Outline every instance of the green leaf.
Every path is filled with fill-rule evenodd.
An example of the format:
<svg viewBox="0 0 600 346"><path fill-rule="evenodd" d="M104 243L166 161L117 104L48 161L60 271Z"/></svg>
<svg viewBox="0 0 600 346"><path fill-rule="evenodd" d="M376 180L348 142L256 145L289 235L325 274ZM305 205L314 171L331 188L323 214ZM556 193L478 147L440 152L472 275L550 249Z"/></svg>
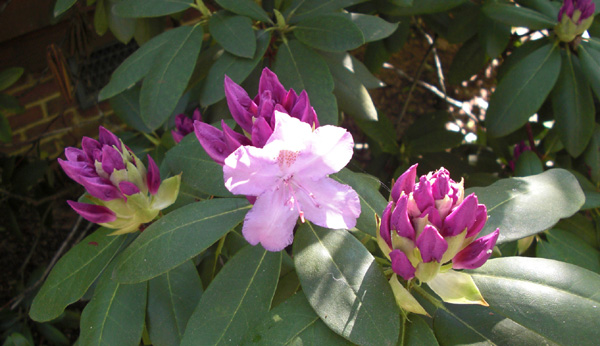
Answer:
<svg viewBox="0 0 600 346"><path fill-rule="evenodd" d="M585 241L586 243L595 248L600 248L599 239L597 238L596 229L594 223L582 214L578 213L571 217L558 222L555 227L569 232L576 235Z"/></svg>
<svg viewBox="0 0 600 346"><path fill-rule="evenodd" d="M94 27L96 32L99 36L103 36L108 30L109 26L107 13L105 0L98 0L96 4L94 15Z"/></svg>
<svg viewBox="0 0 600 346"><path fill-rule="evenodd" d="M147 322L147 326L150 337L154 345L158 346L165 345L179 345L183 336L188 321L200 299L203 291L201 282L195 266L190 260L164 274L149 281L148 291Z"/></svg>
<svg viewBox="0 0 600 346"><path fill-rule="evenodd" d="M223 176L223 167L209 157L198 141L194 134L186 137L177 145L167 152L165 158L168 165L175 174L182 172L182 182L201 192L216 196L230 197L233 195L224 187Z"/></svg>
<svg viewBox="0 0 600 346"><path fill-rule="evenodd" d="M294 0L292 4L288 7L284 13L286 17L292 13L294 14L289 21L292 25L302 20L320 15L338 11L346 7L366 1L364 0Z"/></svg>
<svg viewBox="0 0 600 346"><path fill-rule="evenodd" d="M595 326L600 318L600 299L597 288L600 284L600 276L592 272L573 265L547 259L520 257L509 257L490 260L482 267L472 272L472 277L490 306L489 308L454 306L447 305L451 313L444 316L435 315L434 326L438 340L442 339L450 344L467 342L466 338L472 336L470 342L483 341L493 344L506 344L508 340L514 341L517 334L519 339L519 344L530 345L551 344L578 345L595 344L600 337L600 330ZM452 340L451 335L456 339Z"/></svg>
<svg viewBox="0 0 600 346"><path fill-rule="evenodd" d="M157 128L171 115L184 91L190 78L200 51L203 37L203 31L201 25L192 27L183 27L171 40L161 47L161 51L157 55L143 83L140 97L141 113L145 124L152 130Z"/></svg>
<svg viewBox="0 0 600 346"><path fill-rule="evenodd" d="M347 61L351 61L351 56L347 53L323 53L322 55L327 63L331 74L334 80L335 87L333 92L336 97L341 110L355 118L363 120L373 121L377 121L377 111L369 93L366 88L357 78L352 71L345 67Z"/></svg>
<svg viewBox="0 0 600 346"><path fill-rule="evenodd" d="M488 57L493 59L499 56L504 52L510 41L511 33L511 27L498 22L483 16L480 21L480 28L477 36Z"/></svg>
<svg viewBox="0 0 600 346"><path fill-rule="evenodd" d="M465 137L459 132L455 132L447 130L446 125L453 120L448 112L441 111L420 115L413 123L406 132L404 136L405 141L410 154L414 156L425 153L433 153L443 151L447 149L459 146Z"/></svg>
<svg viewBox="0 0 600 346"><path fill-rule="evenodd" d="M7 118L1 113L0 114L0 141L8 143L9 142L11 142L12 138L12 131L10 125Z"/></svg>
<svg viewBox="0 0 600 346"><path fill-rule="evenodd" d="M193 0L127 0L125 1L121 1L117 3L113 10L116 15L127 18L152 17L156 17L163 16L183 11L190 8L190 6L193 2Z"/></svg>
<svg viewBox="0 0 600 346"><path fill-rule="evenodd" d="M237 14L249 17L255 20L269 23L273 23L264 9L259 6L255 1L251 0L215 0L220 6L229 11Z"/></svg>
<svg viewBox="0 0 600 346"><path fill-rule="evenodd" d="M205 80L200 96L200 101L203 106L208 106L216 103L225 97L224 86L224 76L226 75L232 79L236 83L241 84L250 74L262 59L270 42L271 36L271 32L263 31L256 31L256 39L257 45L253 59L240 58L225 51L211 67Z"/></svg>
<svg viewBox="0 0 600 346"><path fill-rule="evenodd" d="M75 4L77 0L57 0L55 4L53 14L55 18L57 17L69 9Z"/></svg>
<svg viewBox="0 0 600 346"><path fill-rule="evenodd" d="M197 345L200 339L203 344L218 345L239 345L248 331L261 321L268 312L276 288L281 262L282 252L268 252L260 246L248 246L242 250L226 264L204 293L187 326L181 345Z"/></svg>
<svg viewBox="0 0 600 346"><path fill-rule="evenodd" d="M247 334L246 340L242 345L352 345L351 343L331 331L320 319L313 310L302 292L299 292L271 311L268 316L259 323L252 331Z"/></svg>
<svg viewBox="0 0 600 346"><path fill-rule="evenodd" d="M369 42L381 40L393 34L398 27L398 23L391 23L377 16L354 13L345 13L344 16L352 21L362 32L365 42Z"/></svg>
<svg viewBox="0 0 600 346"><path fill-rule="evenodd" d="M373 141L375 141L383 152L395 155L400 152L400 148L396 139L396 134L394 126L390 120L385 114L380 114L377 122L356 120L355 121L362 131Z"/></svg>
<svg viewBox="0 0 600 346"><path fill-rule="evenodd" d="M85 293L111 260L126 238L122 236L106 236L115 230L104 228L100 228L71 249L57 262L40 290L33 301L29 315L34 320L40 322L53 320L63 312L66 306L79 300Z"/></svg>
<svg viewBox="0 0 600 346"><path fill-rule="evenodd" d="M114 13L114 9L119 2L119 0L105 0L105 11L107 15L108 26L111 31L116 38L123 43L126 44L130 41L134 34L135 33L136 19L132 18L126 18L119 16Z"/></svg>
<svg viewBox="0 0 600 346"><path fill-rule="evenodd" d="M33 346L26 337L19 333L15 332L14 332L7 337L2 345L5 346Z"/></svg>
<svg viewBox="0 0 600 346"><path fill-rule="evenodd" d="M144 77L146 76L153 66L153 63L157 55L159 54L166 44L174 40L180 40L180 37L186 35L189 31L189 27L181 27L167 31L162 34L155 37L143 45L125 60L113 73L110 81L100 92L98 97L99 101L105 100L114 96L129 88Z"/></svg>
<svg viewBox="0 0 600 346"><path fill-rule="evenodd" d="M79 342L84 345L110 345L135 346L139 345L143 330L146 305L147 286L146 282L129 285L117 283L111 279L112 265L103 273L94 292L94 296L84 309L81 316L81 331Z"/></svg>
<svg viewBox="0 0 600 346"><path fill-rule="evenodd" d="M576 265L594 272L600 273L600 252L588 244L581 238L569 232L555 228L545 233L547 241L538 241L536 247L536 256L544 258L552 259Z"/></svg>
<svg viewBox="0 0 600 346"><path fill-rule="evenodd" d="M492 2L490 1L482 7L483 12L489 17L497 21L513 27L526 27L532 30L540 30L554 27L557 23L556 19L531 9L524 7L517 7L513 5Z"/></svg>
<svg viewBox="0 0 600 346"><path fill-rule="evenodd" d="M285 301L299 290L300 286L299 279L294 269L286 274L280 275L280 277L277 288L275 292L271 306L273 308L279 305ZM283 265L282 270L283 272Z"/></svg>
<svg viewBox="0 0 600 346"><path fill-rule="evenodd" d="M498 69L498 74L497 79L502 80L507 73L507 72L511 70L517 65L526 57L538 49L552 42L551 39L543 38L538 40L533 40L528 41L513 51L506 59Z"/></svg>
<svg viewBox="0 0 600 346"><path fill-rule="evenodd" d="M358 240L345 230L329 230L305 222L299 227L293 247L295 265L305 295L313 308L329 328L352 342L363 345L369 344L378 345L395 345L399 334L399 311L389 284L373 257Z"/></svg>
<svg viewBox="0 0 600 346"><path fill-rule="evenodd" d="M543 165L541 161L537 155L533 151L527 150L520 155L515 165L515 176L519 177L523 177L528 176L539 174L543 172Z"/></svg>
<svg viewBox="0 0 600 346"><path fill-rule="evenodd" d="M140 112L139 98L140 92L140 87L136 86L118 94L110 99L110 104L113 109L115 114L125 123L138 131L145 133L150 133L151 131L143 121Z"/></svg>
<svg viewBox="0 0 600 346"><path fill-rule="evenodd" d="M388 1L384 1L378 2L377 7L380 13L397 16L407 16L443 12L452 9L467 1L465 0L414 0L411 6L396 6Z"/></svg>
<svg viewBox="0 0 600 346"><path fill-rule="evenodd" d="M583 157L585 162L590 170L589 174L592 181L596 183L600 182L600 125L596 123L594 127L594 131L591 138Z"/></svg>
<svg viewBox="0 0 600 346"><path fill-rule="evenodd" d="M321 56L297 40L289 40L280 46L276 58L274 72L278 75L280 82L288 88L292 88L299 93L303 90L307 91L311 104L315 109L321 125L337 125L338 121L338 113L336 100L332 92L334 88L334 83L333 78L325 62Z"/></svg>
<svg viewBox="0 0 600 346"><path fill-rule="evenodd" d="M597 187L584 176L580 173L573 170L569 170L577 179L584 193L585 197L585 202L581 209L582 210L587 210L591 209L600 208L600 193Z"/></svg>
<svg viewBox="0 0 600 346"><path fill-rule="evenodd" d="M209 22L209 29L212 36L225 50L234 55L246 58L253 58L256 48L256 41L251 19L247 17L238 15L233 15L224 11L220 11L211 15Z"/></svg>
<svg viewBox="0 0 600 346"><path fill-rule="evenodd" d="M24 69L20 67L12 67L14 68L10 68L3 70L0 73L0 91L7 89L9 87L15 83L20 79L24 72Z"/></svg>
<svg viewBox="0 0 600 346"><path fill-rule="evenodd" d="M480 24L482 15L481 7L470 2L467 2L451 10L447 27L447 31L444 36L451 43L462 43L477 35L478 32L481 26Z"/></svg>
<svg viewBox="0 0 600 346"><path fill-rule="evenodd" d="M37 330L41 335L41 336L47 340L51 345L60 346L66 346L70 345L70 342L63 332L62 332L56 327L49 323L39 323L35 325Z"/></svg>
<svg viewBox="0 0 600 346"><path fill-rule="evenodd" d="M315 17L311 17L297 23L293 31L294 34L298 40L307 45L321 50L333 52L342 52L357 48L366 42L362 32L358 26L351 20L342 14L331 14L329 15L320 15Z"/></svg>
<svg viewBox="0 0 600 346"><path fill-rule="evenodd" d="M242 221L250 206L244 199L224 198L197 202L178 209L168 214L152 224L118 257L113 278L122 283L135 283L154 278L174 268L195 256L210 246Z"/></svg>
<svg viewBox="0 0 600 346"><path fill-rule="evenodd" d="M546 44L523 59L510 70L499 83L496 90L492 95L486 115L486 125L489 135L496 137L504 136L516 130L525 124L532 115L536 113L554 86L559 75L561 62L561 55L557 44Z"/></svg>
<svg viewBox="0 0 600 346"><path fill-rule="evenodd" d="M424 320L419 315L411 314L408 319L405 319L405 323L404 327L405 329L404 342L400 345L413 346L428 345L433 346L437 346L438 343L432 330Z"/></svg>
<svg viewBox="0 0 600 346"><path fill-rule="evenodd" d="M579 184L573 175L564 169L552 169L540 174L522 178L516 178L502 179L487 187L481 187L471 188L465 191L465 195L473 193L477 195L479 202L486 205L489 217L480 235L486 235L500 227L500 233L497 244L513 241L532 235L549 228L561 218L569 217L580 209L584 202L584 196Z"/></svg>
<svg viewBox="0 0 600 346"><path fill-rule="evenodd" d="M376 215L381 218L381 214L387 205L387 201L379 192L380 183L375 177L365 174L355 173L345 168L330 177L343 184L350 185L356 191L359 196L361 207L361 214L357 221L356 227L360 230L375 237L377 232Z"/></svg>
<svg viewBox="0 0 600 346"><path fill-rule="evenodd" d="M579 59L581 64L581 69L583 70L585 77L588 81L594 92L599 100L600 98L600 52L592 48L584 42L578 46Z"/></svg>
<svg viewBox="0 0 600 346"><path fill-rule="evenodd" d="M554 117L556 121L555 126L566 149L569 154L574 157L578 157L585 149L593 133L595 125L595 111L592 93L585 76L580 69L579 60L568 51L563 56L559 77L551 96Z"/></svg>
<svg viewBox="0 0 600 346"><path fill-rule="evenodd" d="M352 72L359 81L368 89L372 89L384 87L386 86L386 84L373 75L365 65L360 61L350 54L350 60L346 59L343 60L344 67Z"/></svg>
<svg viewBox="0 0 600 346"><path fill-rule="evenodd" d="M560 4L546 0L516 0L515 2L523 6L530 8L547 16L551 18L557 18L560 6Z"/></svg>
<svg viewBox="0 0 600 346"><path fill-rule="evenodd" d="M20 105L18 99L10 95L0 93L0 110L4 110L11 111L17 113L19 113L23 111L23 109Z"/></svg>

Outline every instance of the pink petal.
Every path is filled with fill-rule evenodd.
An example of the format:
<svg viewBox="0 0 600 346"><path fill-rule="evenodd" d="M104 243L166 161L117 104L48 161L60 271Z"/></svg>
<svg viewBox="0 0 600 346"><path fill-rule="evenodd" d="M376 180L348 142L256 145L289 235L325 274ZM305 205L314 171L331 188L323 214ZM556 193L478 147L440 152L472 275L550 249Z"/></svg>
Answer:
<svg viewBox="0 0 600 346"><path fill-rule="evenodd" d="M238 148L243 145L250 145L251 141L245 136L237 132L230 128L224 120L221 120L221 123L223 131L223 138L227 148L226 152L230 154Z"/></svg>
<svg viewBox="0 0 600 346"><path fill-rule="evenodd" d="M72 147L69 147L65 148L65 157L66 157L68 161L79 162L87 162L87 160L86 155L84 151L80 149Z"/></svg>
<svg viewBox="0 0 600 346"><path fill-rule="evenodd" d="M499 228L496 231L486 236L479 238L470 244L453 257L452 264L453 269L473 269L481 267L490 257L499 235Z"/></svg>
<svg viewBox="0 0 600 346"><path fill-rule="evenodd" d="M227 156L231 153L227 149L227 144L225 143L224 136L222 131L213 126L199 121L195 121L194 126L194 130L197 138L208 155L217 163L222 164Z"/></svg>
<svg viewBox="0 0 600 346"><path fill-rule="evenodd" d="M275 252L283 249L293 242L293 230L299 215L297 209L293 209L287 204L288 200L288 196L285 189L274 189L276 190L266 192L258 197L254 205L246 215L242 229L242 233L247 241L253 245L260 243L266 250Z"/></svg>
<svg viewBox="0 0 600 346"><path fill-rule="evenodd" d="M400 250L396 249L389 253L391 260L392 269L395 273L399 275L405 280L409 280L413 278L415 274L416 269L412 265L406 255Z"/></svg>
<svg viewBox="0 0 600 346"><path fill-rule="evenodd" d="M134 194L136 194L140 192L139 188L133 183L128 181L123 181L119 183L119 188L124 195L130 196Z"/></svg>
<svg viewBox="0 0 600 346"><path fill-rule="evenodd" d="M442 167L433 176L435 180L432 185L432 193L435 200L439 200L444 198L448 194L450 190L450 181L451 181L449 173L446 169Z"/></svg>
<svg viewBox="0 0 600 346"><path fill-rule="evenodd" d="M481 230L484 226L487 220L487 211L486 206L482 204L478 204L476 212L475 221L472 226L468 228L466 237L468 238L471 237L475 237Z"/></svg>
<svg viewBox="0 0 600 346"><path fill-rule="evenodd" d="M184 135L174 130L171 131L171 132L173 139L176 144L180 142L184 137Z"/></svg>
<svg viewBox="0 0 600 346"><path fill-rule="evenodd" d="M253 114L249 111L251 108L256 106L242 87L237 84L226 75L224 76L224 88L228 106L233 118L245 131L250 132L252 128L252 120Z"/></svg>
<svg viewBox="0 0 600 346"><path fill-rule="evenodd" d="M84 218L89 221L95 223L106 223L111 222L116 220L116 215L113 211L106 207L92 204L83 203L72 201L67 201L68 204L79 214Z"/></svg>
<svg viewBox="0 0 600 346"><path fill-rule="evenodd" d="M415 187L413 196L416 203L419 209L419 210L423 211L430 207L434 207L435 203L432 192L431 182L427 178L426 176L421 176L419 184Z"/></svg>
<svg viewBox="0 0 600 346"><path fill-rule="evenodd" d="M200 112L199 108L196 108L193 113L192 120L195 121L202 121L201 113Z"/></svg>
<svg viewBox="0 0 600 346"><path fill-rule="evenodd" d="M85 153L87 156L88 160L92 162L100 157L102 145L100 142L88 137L83 137L82 140L82 148Z"/></svg>
<svg viewBox="0 0 600 346"><path fill-rule="evenodd" d="M253 125L252 132L252 145L256 147L261 148L265 145L272 134L273 130L264 118L261 117L256 119Z"/></svg>
<svg viewBox="0 0 600 346"><path fill-rule="evenodd" d="M451 212L445 219L442 233L444 237L454 236L461 233L466 229L472 226L475 222L476 212L478 203L477 198L473 193L464 199L462 203Z"/></svg>
<svg viewBox="0 0 600 346"><path fill-rule="evenodd" d="M276 157L273 153L267 150L250 146L241 146L225 159L223 169L225 186L230 191L235 194L258 196L262 194L266 191L275 189L278 183L280 172Z"/></svg>
<svg viewBox="0 0 600 346"><path fill-rule="evenodd" d="M104 127L100 126L99 129L99 142L105 145L114 146L119 150L122 150L122 147L120 139L115 135Z"/></svg>
<svg viewBox="0 0 600 346"><path fill-rule="evenodd" d="M391 219L392 209L395 205L393 201L390 201L383 212L380 227L380 235L391 249L392 248L391 233L391 225L390 227Z"/></svg>
<svg viewBox="0 0 600 346"><path fill-rule="evenodd" d="M122 193L114 186L110 180L104 178L98 177L84 177L81 183L85 188L89 194L101 200L107 201L112 200L118 198L123 198Z"/></svg>
<svg viewBox="0 0 600 346"><path fill-rule="evenodd" d="M445 253L448 248L448 244L440 234L436 228L430 225L426 225L421 235L417 239L416 244L420 251L422 256L423 262L427 263L436 260L434 261L440 262L444 253Z"/></svg>
<svg viewBox="0 0 600 346"><path fill-rule="evenodd" d="M160 172L158 167L155 162L150 155L147 156L148 160L147 183L148 190L153 196L157 193L161 183Z"/></svg>
<svg viewBox="0 0 600 346"><path fill-rule="evenodd" d="M356 219L360 216L361 210L360 201L358 195L350 186L342 184L330 178L326 177L316 181L309 179L304 179L292 182L290 187L294 192L306 219L320 226L333 229L349 229L355 227L356 223Z"/></svg>
<svg viewBox="0 0 600 346"><path fill-rule="evenodd" d="M126 168L123 158L121 154L114 146L104 145L102 149L102 170L108 174L112 174L114 170L121 170Z"/></svg>
<svg viewBox="0 0 600 346"><path fill-rule="evenodd" d="M266 91L270 91L274 100L280 102L284 99L287 94L287 92L283 85L279 82L277 75L267 68L264 68L261 75L259 82L259 89L258 94L261 95Z"/></svg>
<svg viewBox="0 0 600 346"><path fill-rule="evenodd" d="M415 231L409 219L407 207L408 205L408 195L402 195L398 201L395 207L391 216L391 228L396 231L398 235L410 239L414 241L415 237Z"/></svg>
<svg viewBox="0 0 600 346"><path fill-rule="evenodd" d="M397 179L392 189L391 194L393 200L397 202L402 192L406 194L413 192L415 184L417 169L418 164L415 164L412 166Z"/></svg>

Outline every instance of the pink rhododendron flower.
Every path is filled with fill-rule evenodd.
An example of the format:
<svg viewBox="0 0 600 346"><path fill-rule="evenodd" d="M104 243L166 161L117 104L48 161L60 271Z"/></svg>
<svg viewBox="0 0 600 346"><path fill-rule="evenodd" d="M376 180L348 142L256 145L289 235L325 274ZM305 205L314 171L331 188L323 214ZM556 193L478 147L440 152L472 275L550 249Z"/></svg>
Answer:
<svg viewBox="0 0 600 346"><path fill-rule="evenodd" d="M360 213L360 203L357 193L350 187L337 182L327 176L341 170L351 159L354 145L352 137L345 129L334 126L324 126L313 130L311 125L285 113L275 111L274 131L262 148L249 145L241 146L225 159L223 168L225 185L232 193L256 197L256 202L245 218L242 232L247 241L253 245L260 243L268 251L279 251L292 243L294 227L298 218L303 222L308 220L320 226L330 228L353 228Z"/></svg>
<svg viewBox="0 0 600 346"><path fill-rule="evenodd" d="M448 171L444 168L420 177L419 182L415 183L417 165L412 165L395 183L392 190L392 199L383 213L380 228L380 247L384 253L389 254L394 272L406 280L416 277L423 282L428 282L435 278L446 263L454 269L473 269L482 266L491 255L499 234L499 230L476 240L487 219L487 211L485 205L479 203L474 193L464 198L463 182L457 183L451 179Z"/></svg>
<svg viewBox="0 0 600 346"><path fill-rule="evenodd" d="M193 114L192 118L187 117L185 114L178 114L175 119L175 129L171 131L175 143L179 143L186 135L194 131L194 121L201 121L202 119L199 109L196 109Z"/></svg>
<svg viewBox="0 0 600 346"><path fill-rule="evenodd" d="M583 33L591 26L594 20L595 4L593 0L564 0L563 6L560 9L558 16L559 23L554 27L554 32L560 41L566 42L570 42Z"/></svg>

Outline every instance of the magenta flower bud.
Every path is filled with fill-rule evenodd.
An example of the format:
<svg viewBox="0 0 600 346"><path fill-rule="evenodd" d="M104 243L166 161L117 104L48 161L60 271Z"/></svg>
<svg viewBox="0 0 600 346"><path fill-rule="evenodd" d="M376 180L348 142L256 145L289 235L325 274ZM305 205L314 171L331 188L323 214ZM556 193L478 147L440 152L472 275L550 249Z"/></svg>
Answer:
<svg viewBox="0 0 600 346"><path fill-rule="evenodd" d="M258 108L242 87L234 82L225 74L224 83L224 88L228 106L233 118L240 126L245 131L250 132L252 129L252 117L257 114Z"/></svg>
<svg viewBox="0 0 600 346"><path fill-rule="evenodd" d="M184 114L178 114L175 119L175 129L171 131L175 143L179 143L186 135L194 131L194 121L201 121L201 114L198 108L197 110L196 108L191 119Z"/></svg>
<svg viewBox="0 0 600 346"><path fill-rule="evenodd" d="M417 165L413 165L401 175L392 188L392 200L383 212L379 232L382 241L378 243L384 253L389 254L394 272L406 280L415 277L423 282L429 282L435 279L444 265L450 265L455 269L480 267L489 257L497 239L497 232L493 235L474 240L483 228L487 219L487 210L484 204L479 204L476 196L472 194L464 198L463 182L458 183L451 179L449 172L444 168L420 177L418 183L415 183Z"/></svg>
<svg viewBox="0 0 600 346"><path fill-rule="evenodd" d="M266 122L265 118L257 118L253 124L252 133L252 145L256 147L261 148L265 145L272 134L273 130L271 126Z"/></svg>
<svg viewBox="0 0 600 346"><path fill-rule="evenodd" d="M211 125L198 121L194 122L195 133L200 143L206 152L213 160L223 166L225 159L241 145L250 145L250 140L246 137L233 131L224 121L222 123L223 131Z"/></svg>
<svg viewBox="0 0 600 346"><path fill-rule="evenodd" d="M158 212L174 202L177 196L179 188L180 176L170 178L161 183L158 168L150 156L148 173L144 165L122 142L119 138L105 128L99 127L99 141L86 137L82 139L82 150L75 148L65 148L65 155L67 160L58 159L59 163L67 175L85 187L87 193L86 198L92 202L91 204L69 201L70 206L83 217L89 221L94 222L106 227L118 230L112 234L121 234L137 230L141 224L152 221L158 214Z"/></svg>
<svg viewBox="0 0 600 346"><path fill-rule="evenodd" d="M559 40L565 42L570 42L587 30L593 22L595 9L595 3L591 0L564 0L563 5L559 11L558 18L559 22L554 29L554 31Z"/></svg>

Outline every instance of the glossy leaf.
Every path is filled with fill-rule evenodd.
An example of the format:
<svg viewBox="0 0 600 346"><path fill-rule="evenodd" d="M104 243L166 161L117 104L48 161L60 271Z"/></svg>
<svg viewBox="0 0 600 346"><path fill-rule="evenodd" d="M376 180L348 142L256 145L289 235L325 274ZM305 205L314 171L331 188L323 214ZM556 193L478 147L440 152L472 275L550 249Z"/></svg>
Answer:
<svg viewBox="0 0 600 346"><path fill-rule="evenodd" d="M294 0L284 13L286 17L293 13L293 15L289 21L292 25L293 24L305 19L332 12L336 12L343 8L360 3L366 0Z"/></svg>
<svg viewBox="0 0 600 346"><path fill-rule="evenodd" d="M84 345L110 345L135 346L139 345L143 330L146 305L147 286L146 282L129 285L117 283L111 279L112 265L100 278L92 299L83 310L81 317L81 331L79 342Z"/></svg>
<svg viewBox="0 0 600 346"><path fill-rule="evenodd" d="M511 35L511 27L483 16L480 20L480 28L478 34L478 38L488 57L494 59L504 52L510 41Z"/></svg>
<svg viewBox="0 0 600 346"><path fill-rule="evenodd" d="M179 345L183 336L188 321L200 299L203 291L201 282L196 268L190 260L164 274L149 281L148 291L147 324L149 335L152 341L153 345L158 346Z"/></svg>
<svg viewBox="0 0 600 346"><path fill-rule="evenodd" d="M193 4L193 0L129 0L125 1L120 1L114 8L114 13L119 16L127 18L152 17L156 17L163 16L183 11L189 9L191 4Z"/></svg>
<svg viewBox="0 0 600 346"><path fill-rule="evenodd" d="M237 14L249 17L255 20L269 23L273 23L272 22L265 10L258 5L254 0L215 0L220 6L229 11Z"/></svg>
<svg viewBox="0 0 600 346"><path fill-rule="evenodd" d="M515 165L515 176L522 177L534 175L538 174L543 173L543 165L541 161L537 155L533 151L527 150L520 155Z"/></svg>
<svg viewBox="0 0 600 346"><path fill-rule="evenodd" d="M205 291L188 324L181 345L197 345L200 339L204 344L217 345L239 345L248 331L261 321L269 310L277 282L280 269L282 253L268 252L260 246L248 246L242 250L227 263Z"/></svg>
<svg viewBox="0 0 600 346"><path fill-rule="evenodd" d="M331 230L322 228L306 222L299 227L293 247L295 266L305 295L313 308L329 328L353 342L360 345L395 345L399 334L399 310L388 282L373 257L358 240L345 230Z"/></svg>
<svg viewBox="0 0 600 346"><path fill-rule="evenodd" d="M165 44L155 59L143 83L140 96L141 114L145 124L151 129L156 129L171 115L185 89L193 71L201 47L203 36L202 26L193 27L184 27Z"/></svg>
<svg viewBox="0 0 600 346"><path fill-rule="evenodd" d="M595 125L595 112L594 103L591 90L581 69L577 58L568 51L563 56L560 72L556 86L553 91L551 97L554 116L556 121L555 126L566 149L569 154L574 157L578 157L585 149L593 133Z"/></svg>
<svg viewBox="0 0 600 346"><path fill-rule="evenodd" d="M253 58L256 48L256 42L251 19L247 17L238 15L233 15L224 11L220 11L211 15L209 22L209 29L212 36L225 50L234 55L246 58Z"/></svg>
<svg viewBox="0 0 600 346"><path fill-rule="evenodd" d="M222 166L212 160L201 146L194 134L186 137L177 145L167 152L165 158L168 165L175 174L182 173L182 182L201 192L215 196L220 196L231 197L232 195L224 186Z"/></svg>
<svg viewBox="0 0 600 346"><path fill-rule="evenodd" d="M509 71L499 83L496 90L492 95L486 115L486 126L490 135L494 137L504 136L516 130L525 124L531 115L536 113L554 86L559 75L561 62L561 57L558 46L554 44L546 44L523 59Z"/></svg>
<svg viewBox="0 0 600 346"><path fill-rule="evenodd" d="M5 69L0 72L0 91L7 89L9 87L18 81L24 73L24 69L20 67L15 67L11 68Z"/></svg>
<svg viewBox="0 0 600 346"><path fill-rule="evenodd" d="M75 4L77 0L57 0L55 4L53 13L54 17L57 17L69 9Z"/></svg>
<svg viewBox="0 0 600 346"><path fill-rule="evenodd" d="M200 96L200 101L203 106L208 106L216 103L225 97L224 86L224 76L226 75L239 85L247 78L263 57L268 47L271 37L271 32L261 31L257 31L255 40L257 44L253 59L240 58L225 51L211 67L205 80L203 86Z"/></svg>
<svg viewBox="0 0 600 346"><path fill-rule="evenodd" d="M526 27L532 30L539 30L554 27L557 23L556 19L536 11L523 7L517 7L511 4L489 2L482 7L483 12L489 17L502 23L515 27Z"/></svg>
<svg viewBox="0 0 600 346"><path fill-rule="evenodd" d="M119 0L104 0L105 6L105 12L107 16L108 26L114 36L120 41L125 44L129 42L133 36L135 32L136 20L135 18L126 18L119 16L114 13L114 8L119 2Z"/></svg>
<svg viewBox="0 0 600 346"><path fill-rule="evenodd" d="M545 259L521 257L509 257L490 260L482 267L470 273L489 305L489 308L445 305L451 312L436 315L434 319L434 328L439 340L444 340L449 344L483 342L494 344L504 344L512 342L517 334L520 345L554 344L582 344L594 344L600 337L600 331L595 326L600 317L598 306L600 299L597 288L600 283L600 276L594 273L570 264Z"/></svg>
<svg viewBox="0 0 600 346"><path fill-rule="evenodd" d="M33 345L26 337L19 333L16 332L12 332L4 341L3 346L33 346Z"/></svg>
<svg viewBox="0 0 600 346"><path fill-rule="evenodd" d="M380 183L375 177L365 174L355 173L344 167L343 169L331 177L343 184L350 185L358 193L361 204L361 214L357 220L356 227L362 231L375 237L377 232L376 215L380 218L383 211L387 205L385 198L379 193Z"/></svg>
<svg viewBox="0 0 600 346"><path fill-rule="evenodd" d="M552 169L540 174L528 177L503 179L487 187L478 187L467 189L466 195L473 193L477 195L479 202L486 205L489 217L480 235L481 236L488 234L500 227L500 233L497 244L513 241L535 234L551 227L561 218L569 217L580 209L584 202L584 196L579 184L573 175L564 169Z"/></svg>
<svg viewBox="0 0 600 346"><path fill-rule="evenodd" d="M206 249L242 221L249 208L247 201L240 199L216 199L197 202L178 209L168 214L152 224L118 257L113 278L122 283L132 283L144 281L158 276L178 266Z"/></svg>
<svg viewBox="0 0 600 346"><path fill-rule="evenodd" d="M523 6L530 8L547 16L551 18L557 18L559 10L559 5L546 0L516 0L515 2Z"/></svg>
<svg viewBox="0 0 600 346"><path fill-rule="evenodd" d="M599 240L596 233L597 233L594 223L582 214L578 213L569 218L564 219L557 223L555 227L569 232L576 235L584 240L588 244L596 248L600 248Z"/></svg>
<svg viewBox="0 0 600 346"><path fill-rule="evenodd" d="M600 252L591 246L581 238L569 232L556 228L545 232L546 241L542 240L537 242L536 247L536 256L544 258L552 259L576 265L594 272L600 273Z"/></svg>
<svg viewBox="0 0 600 346"><path fill-rule="evenodd" d="M337 125L338 121L338 112L336 100L332 92L334 88L334 82L330 72L323 58L311 49L297 40L290 40L280 46L276 58L274 71L278 76L283 85L287 88L292 88L299 93L303 90L307 91L311 104L315 109L321 125Z"/></svg>
<svg viewBox="0 0 600 346"><path fill-rule="evenodd" d="M388 117L384 114L378 114L378 122L356 120L357 124L364 133L374 142L380 147L383 152L395 155L400 152L400 147L399 147L394 126Z"/></svg>
<svg viewBox="0 0 600 346"><path fill-rule="evenodd" d="M125 60L113 73L110 81L100 92L98 97L99 101L105 100L114 96L129 88L144 77L145 77L152 67L156 57L166 45L170 41L179 39L180 36L188 33L189 28L185 27L181 27L167 31L155 37L143 45Z"/></svg>
<svg viewBox="0 0 600 346"><path fill-rule="evenodd" d="M391 23L377 16L354 13L343 14L354 23L362 32L365 42L370 42L384 39L394 33L398 27L398 23Z"/></svg>
<svg viewBox="0 0 600 346"><path fill-rule="evenodd" d="M377 4L379 12L390 15L399 16L407 16L443 12L452 9L467 1L465 0L414 0L411 6L398 6L394 5L389 1L382 1Z"/></svg>
<svg viewBox="0 0 600 346"><path fill-rule="evenodd" d="M110 99L110 104L116 116L129 126L141 132L147 133L152 132L143 121L140 112L139 98L140 92L140 87L137 86L122 92L121 92Z"/></svg>
<svg viewBox="0 0 600 346"><path fill-rule="evenodd" d="M581 68L584 73L585 77L589 83L592 88L598 99L600 99L600 51L594 49L584 43L583 43L578 46L579 59L581 64Z"/></svg>
<svg viewBox="0 0 600 346"><path fill-rule="evenodd" d="M405 321L405 329L404 342L400 345L412 346L429 345L434 346L439 345L432 330L424 319L417 315L411 314Z"/></svg>
<svg viewBox="0 0 600 346"><path fill-rule="evenodd" d="M94 28L96 32L99 36L103 36L108 30L109 26L108 21L108 17L106 8L107 8L105 0L98 0L96 3L96 7L94 13Z"/></svg>
<svg viewBox="0 0 600 346"><path fill-rule="evenodd" d="M33 301L29 314L32 319L39 322L49 321L54 319L60 315L68 305L75 302L81 298L108 264L125 240L125 236L107 236L115 230L101 228L84 239L65 254L56 264Z"/></svg>
<svg viewBox="0 0 600 346"><path fill-rule="evenodd" d="M329 15L321 15L309 18L297 23L293 31L294 34L298 40L307 45L321 50L335 52L341 52L354 49L365 43L365 39L362 32L356 24L344 15L338 15L333 14Z"/></svg>
<svg viewBox="0 0 600 346"><path fill-rule="evenodd" d="M585 162L590 169L589 174L592 181L596 183L600 181L600 125L596 123L594 127L594 131L591 138L583 157Z"/></svg>
<svg viewBox="0 0 600 346"><path fill-rule="evenodd" d="M299 292L273 310L252 330L247 335L243 345L342 345L351 345L353 344L339 336L329 329L321 320L313 310L302 292Z"/></svg>

